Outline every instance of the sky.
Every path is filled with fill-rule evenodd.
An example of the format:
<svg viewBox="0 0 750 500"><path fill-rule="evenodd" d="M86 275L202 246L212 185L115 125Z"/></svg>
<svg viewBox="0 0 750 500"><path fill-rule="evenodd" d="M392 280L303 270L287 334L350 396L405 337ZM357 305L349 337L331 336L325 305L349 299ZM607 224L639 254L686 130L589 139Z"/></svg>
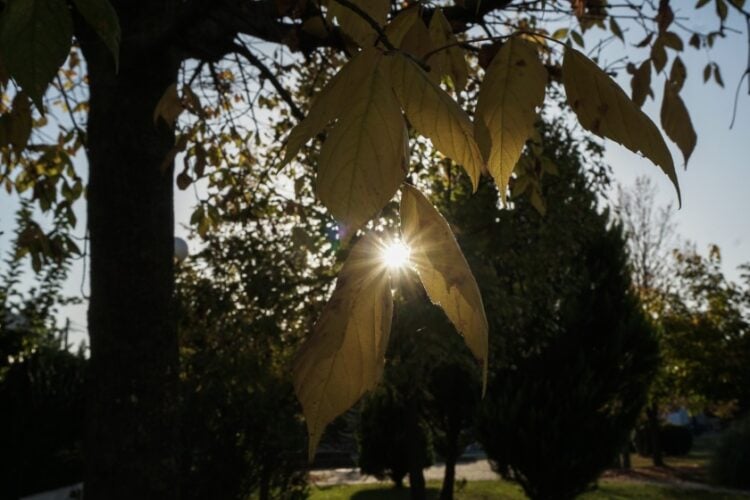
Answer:
<svg viewBox="0 0 750 500"><path fill-rule="evenodd" d="M733 129L729 129L733 111L735 90L748 61L747 34L743 23L735 17L729 25L743 32L718 41L710 53L687 47L682 56L689 73L681 95L689 108L698 137L697 145L687 169L682 169L682 154L669 142L675 163L681 167L678 174L683 200L682 208L678 209L675 191L667 177L650 162L610 141L606 142L605 161L611 165L616 181L626 187L632 186L637 176L647 175L659 188L658 201L660 205L673 204L677 231L682 239L694 242L699 250L704 251L710 243L721 246L725 272L732 280L738 277L737 266L750 260L750 139L750 98L747 81L743 84L737 104L737 117ZM9 247L8 231L12 231L13 214L18 202L3 192L0 196L0 233L0 253L4 254ZM185 238L188 232L186 227L195 198L193 189L177 192L175 203L176 235ZM76 343L86 339L86 303L66 307L61 315L71 319L71 340ZM86 295L88 286L82 259L75 262L64 292L70 295ZM712 82L704 85L701 72L709 60L716 61L721 68L726 88L722 88ZM715 29L715 16L705 11L690 26L705 30ZM618 42L610 45L603 58L617 59L622 52L629 49ZM643 110L658 124L659 107L652 101L648 101ZM79 203L79 236L83 235L85 224L85 207ZM618 83L629 93L629 76L623 73L618 76ZM663 76L652 80L655 90L663 85Z"/></svg>

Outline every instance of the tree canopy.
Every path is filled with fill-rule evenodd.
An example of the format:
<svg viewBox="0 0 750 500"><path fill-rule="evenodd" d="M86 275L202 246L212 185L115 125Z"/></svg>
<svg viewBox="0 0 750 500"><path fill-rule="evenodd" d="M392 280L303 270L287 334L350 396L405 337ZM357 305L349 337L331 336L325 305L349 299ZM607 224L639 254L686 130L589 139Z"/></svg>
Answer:
<svg viewBox="0 0 750 500"><path fill-rule="evenodd" d="M716 29L699 33L674 12L669 1L608 3L602 0L462 0L426 3L383 0L130 1L118 0L5 0L0 15L0 83L4 95L0 128L0 181L8 191L29 192L43 210L76 225L72 204L86 194L91 263L89 424L87 447L87 497L125 498L134 494L164 498L179 497L175 482L177 352L172 251L174 164L183 159L176 187L183 189L203 178L211 191L252 203L254 188L237 182L236 170L263 163L267 174L291 181L305 166L315 172L314 195L338 222L342 250L348 255L331 298L294 364L295 388L306 414L312 453L325 425L378 383L390 328L393 273L381 264L377 218L400 192L400 235L412 248L413 262L430 299L441 306L486 372L488 360L487 320L477 284L451 230L415 177L427 155L415 156L416 144L429 142L438 157L461 166L476 191L483 173L490 174L506 203L510 179L517 178L536 207L544 212L544 201L534 175L524 176L523 151L534 150L534 124L548 94L564 92L567 107L583 128L645 156L670 178L680 199L675 163L660 129L641 108L648 96L657 96L651 77L663 78L660 125L688 161L697 139L680 92L689 73L679 54L689 47L710 48L716 38L725 36L729 14L750 19L744 0L699 0L695 8L715 7ZM70 237L29 223L23 245L40 264L80 250ZM207 232L220 219L209 195L192 216L200 232ZM630 56L608 65L603 54L607 44L637 41ZM630 96L614 82L610 73L624 69L632 75ZM293 118L269 131L261 125L272 112ZM710 62L703 73L723 86L719 66ZM87 186L76 163L83 152L90 167ZM530 163L531 169L555 169L540 153ZM283 138L286 146L282 160L268 145ZM319 151L305 147L313 137L322 143Z"/></svg>

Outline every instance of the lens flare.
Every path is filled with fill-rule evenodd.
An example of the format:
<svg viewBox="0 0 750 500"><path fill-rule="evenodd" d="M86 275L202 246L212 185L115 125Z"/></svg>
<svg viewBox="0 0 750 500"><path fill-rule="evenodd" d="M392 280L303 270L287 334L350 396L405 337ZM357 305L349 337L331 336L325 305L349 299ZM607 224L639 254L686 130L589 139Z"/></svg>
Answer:
<svg viewBox="0 0 750 500"><path fill-rule="evenodd" d="M383 249L382 254L383 262L389 267L394 269L401 268L409 264L410 249L403 241L397 240L392 242Z"/></svg>

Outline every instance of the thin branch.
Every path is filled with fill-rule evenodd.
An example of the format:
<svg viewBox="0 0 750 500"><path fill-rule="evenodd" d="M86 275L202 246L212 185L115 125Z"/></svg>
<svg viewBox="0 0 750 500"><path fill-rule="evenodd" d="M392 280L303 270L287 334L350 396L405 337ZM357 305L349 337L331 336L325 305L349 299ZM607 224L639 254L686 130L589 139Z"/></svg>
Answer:
<svg viewBox="0 0 750 500"><path fill-rule="evenodd" d="M236 43L233 46L234 51L244 57L254 66L259 70L261 74L270 81L281 97L288 105L293 115L299 120L303 120L305 115L296 104L288 90L284 87L273 72L254 54L244 45Z"/></svg>

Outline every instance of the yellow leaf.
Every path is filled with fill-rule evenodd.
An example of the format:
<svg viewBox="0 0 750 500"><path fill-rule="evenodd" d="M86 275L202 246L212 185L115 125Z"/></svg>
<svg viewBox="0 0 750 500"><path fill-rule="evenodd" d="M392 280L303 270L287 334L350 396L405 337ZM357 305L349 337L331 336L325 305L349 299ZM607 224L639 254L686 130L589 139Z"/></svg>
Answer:
<svg viewBox="0 0 750 500"><path fill-rule="evenodd" d="M402 51L415 57L416 59L421 60L428 52L434 48L428 27L425 24L419 14L419 11L416 7L413 11L414 20L409 24L409 28L403 36L400 42L399 47Z"/></svg>
<svg viewBox="0 0 750 500"><path fill-rule="evenodd" d="M402 48L402 42L404 38L411 29L417 19L419 19L419 7L411 7L401 11L384 29L386 35L388 39L394 46Z"/></svg>
<svg viewBox="0 0 750 500"><path fill-rule="evenodd" d="M457 91L462 90L466 85L468 77L468 71L463 49L458 45L451 26L441 9L437 8L434 12L430 22L429 31L432 41L436 49L442 49L431 56L427 62L430 66L432 71L439 71L439 76L448 75Z"/></svg>
<svg viewBox="0 0 750 500"><path fill-rule="evenodd" d="M667 135L679 148L683 155L686 166L697 142L697 136L692 124L688 111L672 82L667 81L665 85L661 111L661 121L662 127Z"/></svg>
<svg viewBox="0 0 750 500"><path fill-rule="evenodd" d="M324 430L329 423L352 406L368 391L375 387L381 377L391 324L393 306L388 273L380 258L381 245L377 236L367 235L355 244L338 278L336 288L324 309L311 335L302 346L294 361L293 382L296 394L303 408L309 435L309 458L311 462Z"/></svg>
<svg viewBox="0 0 750 500"><path fill-rule="evenodd" d="M388 67L378 49L366 49L375 53L369 73L359 86L347 104L348 108L332 128L321 150L316 188L318 196L335 218L347 228L350 235L381 210L393 196L406 176L408 159L405 155L405 146L408 140L400 107L391 89L387 73Z"/></svg>
<svg viewBox="0 0 750 500"><path fill-rule="evenodd" d="M487 160L487 167L505 199L509 179L527 141L534 129L537 107L543 104L548 75L538 56L536 48L529 42L516 38L511 38L500 49L487 70L478 97L475 119L476 137L483 155Z"/></svg>
<svg viewBox="0 0 750 500"><path fill-rule="evenodd" d="M365 18L358 13L334 0L329 2L327 16L330 18L335 17L343 32L353 40L361 47L368 47L373 45L378 38L378 34ZM381 27L385 25L390 5L390 0L350 0L352 4L356 5Z"/></svg>
<svg viewBox="0 0 750 500"><path fill-rule="evenodd" d="M484 167L481 154L473 136L473 125L468 116L450 96L430 79L424 71L406 56L396 53L391 56L391 77L394 90L410 122L416 130L430 139L437 150L464 167L471 179L475 190Z"/></svg>
<svg viewBox="0 0 750 500"><path fill-rule="evenodd" d="M293 159L306 142L321 131L350 105L354 93L359 87L362 81L367 78L371 71L374 58L378 55L373 50L359 52L345 65L338 72L315 97L306 117L292 129L286 140L285 155L281 167Z"/></svg>
<svg viewBox="0 0 750 500"><path fill-rule="evenodd" d="M488 341L488 325L479 289L466 260L447 222L423 195L416 189L408 185L403 186L400 212L402 237L410 249L410 259L418 273L428 295L433 303L439 305L464 339L470 350L483 366L483 387L486 387L487 373Z"/></svg>
<svg viewBox="0 0 750 500"><path fill-rule="evenodd" d="M649 117L638 108L615 82L591 60L574 49L566 46L563 64L563 83L566 91L568 103L578 116L579 121L584 128L596 134L610 139L637 153L641 153L664 171L676 188L678 199L681 203L681 195L672 157L659 130Z"/></svg>
<svg viewBox="0 0 750 500"><path fill-rule="evenodd" d="M160 118L171 127L173 127L177 119L184 109L181 101L178 95L176 84L172 83L166 90L158 102L153 115L154 124Z"/></svg>

